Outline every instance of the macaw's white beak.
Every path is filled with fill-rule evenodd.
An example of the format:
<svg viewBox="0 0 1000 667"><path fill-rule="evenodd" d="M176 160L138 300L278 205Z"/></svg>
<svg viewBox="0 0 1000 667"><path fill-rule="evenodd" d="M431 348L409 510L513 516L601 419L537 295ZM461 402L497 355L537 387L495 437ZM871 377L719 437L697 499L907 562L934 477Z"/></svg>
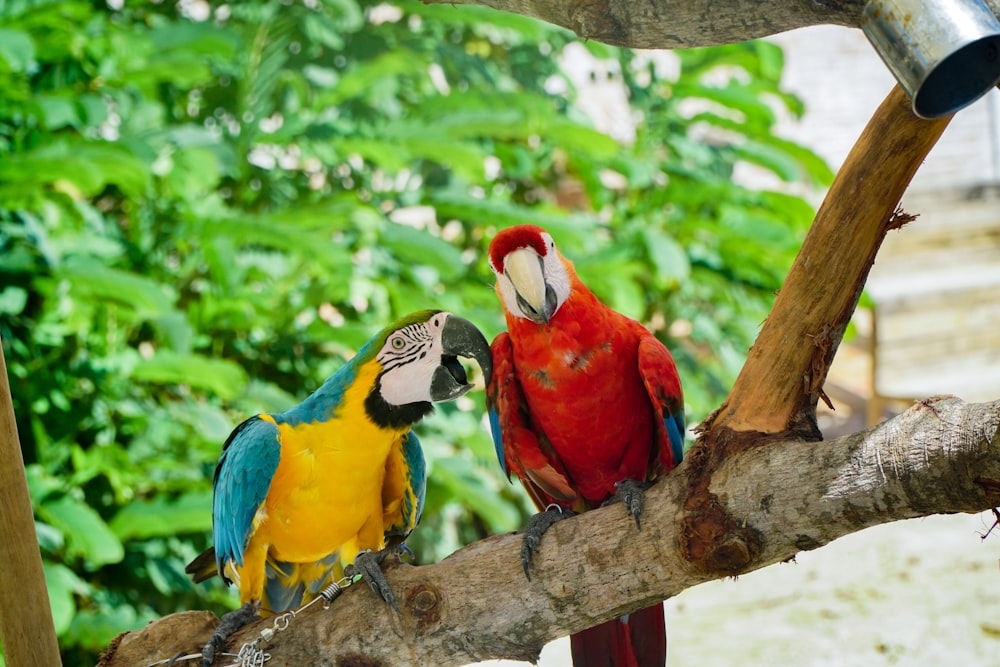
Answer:
<svg viewBox="0 0 1000 667"><path fill-rule="evenodd" d="M557 309L557 296L551 286L546 282L542 259L532 248L520 248L508 254L504 259L504 274L514 288L516 295L516 305L527 318L537 323L547 324Z"/></svg>

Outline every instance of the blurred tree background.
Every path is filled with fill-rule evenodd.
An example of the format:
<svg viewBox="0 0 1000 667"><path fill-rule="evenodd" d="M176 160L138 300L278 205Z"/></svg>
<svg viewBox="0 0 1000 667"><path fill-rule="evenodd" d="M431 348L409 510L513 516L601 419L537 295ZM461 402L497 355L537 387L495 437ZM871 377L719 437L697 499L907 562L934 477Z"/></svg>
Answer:
<svg viewBox="0 0 1000 667"><path fill-rule="evenodd" d="M670 59L576 40L571 34L532 20L478 8L348 0L253 0L238 3L8 0L0 3L0 325L52 605L66 665L89 665L116 634L180 609L209 608L221 612L236 599L219 584L195 587L183 574L184 564L210 543L211 473L229 430L251 412L283 410L310 393L373 332L400 314L431 306L451 310L476 322L491 337L504 326L484 254L489 240L503 226L531 222L548 228L600 298L652 327L675 353L685 385L689 424L697 424L725 395L813 216L809 203L791 193L827 183L833 175L815 155L771 133L779 114L801 114L801 102L780 90L781 49L763 42L678 52ZM484 535L517 529L531 510L525 495L500 475L477 394L439 408L419 429L431 467L425 519L411 540L421 562L433 561ZM635 135L620 141L597 129L578 102L577 88L565 70L568 45L614 66L627 97ZM766 190L743 187L733 177L746 164L787 185Z"/></svg>

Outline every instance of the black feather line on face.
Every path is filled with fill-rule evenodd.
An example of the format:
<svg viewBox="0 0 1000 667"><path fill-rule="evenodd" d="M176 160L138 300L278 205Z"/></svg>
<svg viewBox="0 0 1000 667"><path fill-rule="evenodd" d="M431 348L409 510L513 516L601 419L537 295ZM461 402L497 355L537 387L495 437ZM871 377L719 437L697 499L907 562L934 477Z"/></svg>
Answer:
<svg viewBox="0 0 1000 667"><path fill-rule="evenodd" d="M433 404L428 401L423 401L400 405L393 405L387 402L381 395L381 373L364 402L366 412L373 423L382 428L402 429L414 425L433 410Z"/></svg>

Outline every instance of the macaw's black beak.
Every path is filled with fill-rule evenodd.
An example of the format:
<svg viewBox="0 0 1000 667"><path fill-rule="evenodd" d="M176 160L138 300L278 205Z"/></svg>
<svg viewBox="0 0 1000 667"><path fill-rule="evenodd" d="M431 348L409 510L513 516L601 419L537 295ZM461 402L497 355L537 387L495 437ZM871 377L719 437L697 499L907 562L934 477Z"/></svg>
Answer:
<svg viewBox="0 0 1000 667"><path fill-rule="evenodd" d="M441 365L433 373L430 391L432 402L452 400L461 396L471 389L473 385L468 383L468 379L464 368L456 357L472 358L478 363L488 384L492 376L492 356L489 344L482 332L470 322L454 315L449 315L444 324L441 335L442 349Z"/></svg>

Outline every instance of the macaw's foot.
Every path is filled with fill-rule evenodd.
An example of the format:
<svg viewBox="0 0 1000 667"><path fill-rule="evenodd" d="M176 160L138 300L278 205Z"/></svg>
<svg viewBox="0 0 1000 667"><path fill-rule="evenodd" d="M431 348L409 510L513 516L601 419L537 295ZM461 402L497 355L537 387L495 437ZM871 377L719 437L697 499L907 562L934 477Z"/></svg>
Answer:
<svg viewBox="0 0 1000 667"><path fill-rule="evenodd" d="M359 553L352 564L345 568L345 574L349 576L360 574L368 583L374 592L389 605L392 609L398 613L399 609L394 596L382 570L382 566L387 557L396 556L398 560L404 553L411 561L415 556L411 549L406 545L402 543L387 547L379 551L366 550Z"/></svg>
<svg viewBox="0 0 1000 667"><path fill-rule="evenodd" d="M252 601L235 610L223 615L215 631L202 651L202 661L204 667L210 667L214 662L216 657L225 651L227 641L231 635L244 626L258 619L259 615L260 601Z"/></svg>
<svg viewBox="0 0 1000 667"><path fill-rule="evenodd" d="M628 515L634 518L637 529L641 529L640 521L643 508L645 491L651 486L651 483L634 480L624 480L615 484L616 491L615 495L604 504L608 504L621 501L625 506Z"/></svg>
<svg viewBox="0 0 1000 667"><path fill-rule="evenodd" d="M559 521L577 515L574 511L552 504L543 511L532 516L525 527L523 533L523 537L520 555L523 569L526 576L530 581L529 566L534 555L539 549L542 536L551 526Z"/></svg>

